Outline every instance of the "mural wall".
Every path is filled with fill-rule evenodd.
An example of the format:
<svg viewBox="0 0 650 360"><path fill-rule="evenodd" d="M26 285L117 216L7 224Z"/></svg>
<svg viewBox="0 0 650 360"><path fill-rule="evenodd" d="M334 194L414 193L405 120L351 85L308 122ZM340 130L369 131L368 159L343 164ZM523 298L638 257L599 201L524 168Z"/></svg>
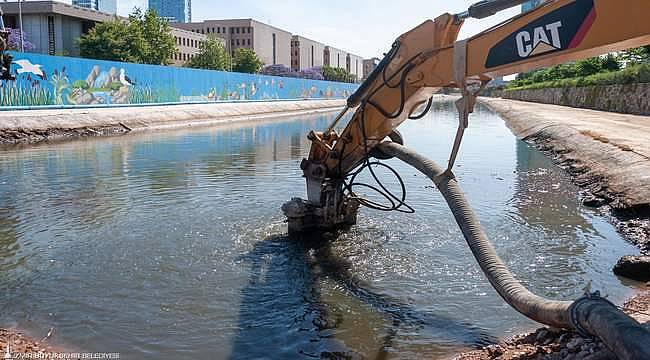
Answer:
<svg viewBox="0 0 650 360"><path fill-rule="evenodd" d="M322 98L346 98L357 88L357 84L351 84L323 81L183 68L53 56L38 54L13 52L14 60L12 71L16 76L16 81L0 82L0 106L80 105L136 104L205 101L260 100Z"/></svg>

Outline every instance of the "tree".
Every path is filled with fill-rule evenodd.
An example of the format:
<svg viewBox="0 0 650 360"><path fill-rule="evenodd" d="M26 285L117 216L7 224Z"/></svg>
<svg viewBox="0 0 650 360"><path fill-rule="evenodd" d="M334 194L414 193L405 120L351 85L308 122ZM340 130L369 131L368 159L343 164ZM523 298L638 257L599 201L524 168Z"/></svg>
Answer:
<svg viewBox="0 0 650 360"><path fill-rule="evenodd" d="M258 73L264 64L258 57L256 53L250 49L240 48L235 51L233 58L233 71L237 72L246 73Z"/></svg>
<svg viewBox="0 0 650 360"><path fill-rule="evenodd" d="M650 45L634 48L623 51L619 53L619 59L627 65L632 64L630 65L645 63L650 63Z"/></svg>
<svg viewBox="0 0 650 360"><path fill-rule="evenodd" d="M171 63L171 59L176 50L174 38L171 34L169 26L165 20L157 16L155 10L151 9L144 14L137 8L129 17L129 21L124 21L117 18L103 23L99 23L86 34L80 37L78 43L82 57L98 59L164 65Z"/></svg>
<svg viewBox="0 0 650 360"><path fill-rule="evenodd" d="M214 70L229 70L231 59L228 53L222 43L216 39L211 37L200 44L200 51L185 64L186 67Z"/></svg>
<svg viewBox="0 0 650 360"><path fill-rule="evenodd" d="M138 30L134 32L135 26L116 18L112 20L97 24L87 33L81 36L78 41L78 45L80 49L80 55L85 58L131 62L139 62L142 51L144 40L142 33Z"/></svg>
<svg viewBox="0 0 650 360"><path fill-rule="evenodd" d="M153 9L149 9L143 14L137 7L129 17L129 23L140 28L144 41L141 55L140 56L142 63L151 64L167 65L171 63L171 60L176 51L175 37L171 34L171 30L168 21L158 16L157 12Z"/></svg>
<svg viewBox="0 0 650 360"><path fill-rule="evenodd" d="M322 70L324 79L330 81L345 82L352 83L356 82L356 76L350 73L346 70L342 68L336 68L328 66L324 66Z"/></svg>
<svg viewBox="0 0 650 360"><path fill-rule="evenodd" d="M8 43L8 49L11 50L20 51L21 47L20 30L16 29L6 28L9 32ZM23 47L26 52L34 51L35 45L27 40L27 36L23 33Z"/></svg>

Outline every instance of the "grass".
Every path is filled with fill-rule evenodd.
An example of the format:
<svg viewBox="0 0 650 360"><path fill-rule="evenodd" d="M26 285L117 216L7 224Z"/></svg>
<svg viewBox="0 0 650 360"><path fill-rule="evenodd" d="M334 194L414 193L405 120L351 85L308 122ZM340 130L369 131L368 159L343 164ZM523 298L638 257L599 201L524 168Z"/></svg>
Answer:
<svg viewBox="0 0 650 360"><path fill-rule="evenodd" d="M55 96L50 91L39 86L23 88L24 87L16 87L15 83L9 87L6 82L0 88L0 106L26 106L47 105L51 105L55 104Z"/></svg>
<svg viewBox="0 0 650 360"><path fill-rule="evenodd" d="M650 64L641 64L627 67L621 70L610 72L605 72L583 77L570 78L536 83L527 84L522 86L512 87L506 87L506 91L555 88L580 87L639 83L650 83Z"/></svg>

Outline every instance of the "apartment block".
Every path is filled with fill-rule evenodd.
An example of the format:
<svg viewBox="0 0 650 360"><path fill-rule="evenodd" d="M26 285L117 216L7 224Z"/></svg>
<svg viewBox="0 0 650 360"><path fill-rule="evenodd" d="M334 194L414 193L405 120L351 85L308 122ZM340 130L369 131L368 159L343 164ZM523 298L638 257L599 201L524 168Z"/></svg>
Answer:
<svg viewBox="0 0 650 360"><path fill-rule="evenodd" d="M324 64L325 45L321 43L295 34L292 38L291 47L291 70L298 71L303 70L317 66L323 66Z"/></svg>
<svg viewBox="0 0 650 360"><path fill-rule="evenodd" d="M287 66L291 65L291 48L292 34L281 29L250 19L230 19L226 20L207 20L202 22L190 23L176 23L171 25L175 27L191 31L209 36L213 36L223 39L227 50L232 54L239 48L244 48L253 50L265 65L283 64Z"/></svg>

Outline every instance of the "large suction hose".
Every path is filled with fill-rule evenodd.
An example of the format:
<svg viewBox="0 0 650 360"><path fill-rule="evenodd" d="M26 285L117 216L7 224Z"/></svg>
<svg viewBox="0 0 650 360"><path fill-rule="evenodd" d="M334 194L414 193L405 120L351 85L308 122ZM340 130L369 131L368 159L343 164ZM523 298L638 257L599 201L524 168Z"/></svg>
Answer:
<svg viewBox="0 0 650 360"><path fill-rule="evenodd" d="M619 358L627 360L650 359L650 332L644 328L636 321L621 311L610 302L596 295L588 295L574 302L549 300L534 294L524 287L512 274L497 254L482 228L478 219L470 206L453 174L446 172L432 161L401 145L391 142L385 142L378 145L381 151L399 159L414 167L431 179L442 194L449 206L473 254L489 281L502 298L515 309L524 315L538 322L555 327L575 330L585 335L593 335L599 337Z"/></svg>

